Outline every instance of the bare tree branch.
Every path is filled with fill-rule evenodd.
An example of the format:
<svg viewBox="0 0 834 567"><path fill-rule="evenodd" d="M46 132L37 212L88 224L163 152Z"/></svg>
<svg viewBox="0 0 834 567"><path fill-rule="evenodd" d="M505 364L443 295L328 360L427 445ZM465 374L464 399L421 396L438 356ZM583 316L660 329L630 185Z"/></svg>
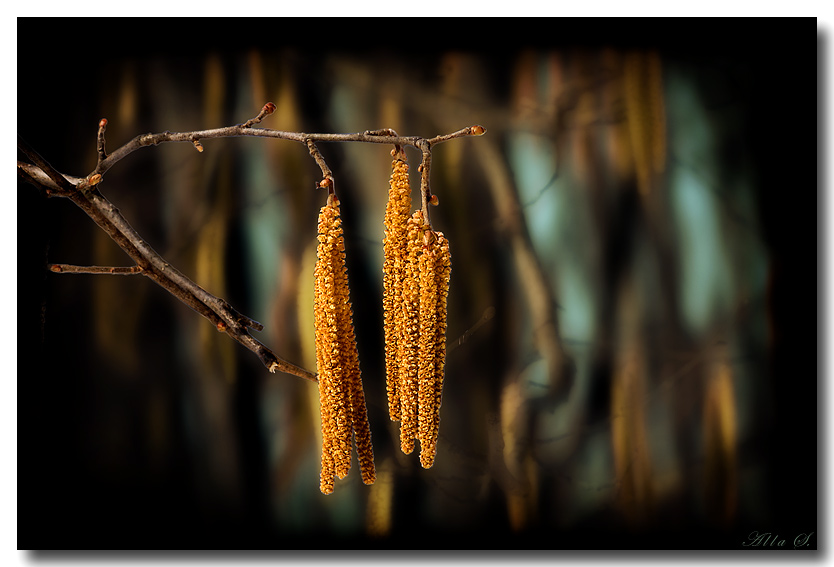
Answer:
<svg viewBox="0 0 834 567"><path fill-rule="evenodd" d="M471 126L453 133L429 139L413 136L403 138L390 129L350 134L312 134L252 128L275 110L275 105L268 101L258 115L242 124L216 129L177 133L167 132L139 135L108 155L105 150L106 118L99 122L96 145L98 157L97 166L86 178L67 176L57 171L18 135L18 147L33 163L18 162L18 174L21 179L43 190L47 196L69 197L137 263L131 267L74 266L66 264L49 264L48 269L56 273L76 273L125 275L140 274L148 277L212 323L219 331L224 332L257 355L270 372L279 370L317 383L317 375L282 359L250 335L249 329L263 330L263 325L237 311L224 300L209 293L163 259L130 225L117 209L96 187L111 167L137 149L166 142L190 142L199 151L203 151L201 140L226 137L253 136L290 140L304 144L322 171L322 180L318 187L326 187L331 194L335 191L334 178L315 142L360 142L393 144L397 152L407 145L420 149L423 155L421 188L425 218L428 219L427 204L432 201L428 183L432 145L459 137L482 135L486 130L481 126Z"/></svg>

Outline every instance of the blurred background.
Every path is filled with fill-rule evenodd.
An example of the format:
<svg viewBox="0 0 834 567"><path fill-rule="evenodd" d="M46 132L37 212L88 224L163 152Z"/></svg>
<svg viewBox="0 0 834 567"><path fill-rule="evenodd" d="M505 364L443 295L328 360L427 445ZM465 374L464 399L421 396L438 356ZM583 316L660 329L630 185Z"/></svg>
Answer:
<svg viewBox="0 0 834 567"><path fill-rule="evenodd" d="M82 177L95 167L97 121L106 116L108 152L145 132L198 130L243 123L271 100L278 109L259 126L289 131L347 133L382 128L427 138L481 123L488 134L435 145L431 173L434 227L449 237L453 266L448 305L448 349L437 460L428 471L399 449L398 424L388 420L382 337L382 231L391 159L388 145L321 142L340 197L357 337L377 470L376 484L363 486L357 464L329 497L319 493L320 440L317 387L295 376L268 373L258 359L146 278L49 274L46 262L127 267L133 262L70 201L48 198L18 182L18 524L20 548L219 548L284 549L345 547L606 549L611 548L739 548L752 531L778 533L787 540L817 529L816 255L801 261L799 252L817 252L814 188L814 143L793 128L815 127L814 104L796 94L815 87L813 21L800 42L768 48L757 39L766 29L702 21L709 46L673 29L591 42L569 22L528 22L525 43L490 45L499 23L452 21L444 40L420 45L421 24L386 23L411 39L385 44L385 22L329 21L331 43L210 41L241 21L141 21L142 37L122 34L120 22L65 20L56 34L94 26L97 40L59 49L36 79L34 20L18 20L18 133L61 172ZM202 154L189 144L165 144L133 152L109 171L99 187L157 252L199 284L265 326L255 337L288 361L314 371L312 296L317 214L327 195L314 187L321 173L303 145L278 139L204 139ZM420 153L409 148L416 208ZM313 23L273 20L267 29Z"/></svg>

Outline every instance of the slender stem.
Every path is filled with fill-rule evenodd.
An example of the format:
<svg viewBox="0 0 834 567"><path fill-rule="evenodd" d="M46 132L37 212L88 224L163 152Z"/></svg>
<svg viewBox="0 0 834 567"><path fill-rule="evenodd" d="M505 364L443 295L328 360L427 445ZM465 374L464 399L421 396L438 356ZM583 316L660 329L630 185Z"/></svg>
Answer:
<svg viewBox="0 0 834 567"><path fill-rule="evenodd" d="M419 168L421 175L421 202L424 222L431 228L430 214L428 205L431 199L431 191L429 183L431 160L431 146L428 141L424 140L418 146L422 153L422 159Z"/></svg>
<svg viewBox="0 0 834 567"><path fill-rule="evenodd" d="M437 136L426 141L431 145L434 145L438 143L444 142L452 139L469 136L480 136L486 133L486 129L480 125L473 125L449 134Z"/></svg>
<svg viewBox="0 0 834 567"><path fill-rule="evenodd" d="M97 134L97 142L98 164L100 164L107 156L105 148L105 133L107 122L108 122L106 118L102 118L99 123L99 126Z"/></svg>
<svg viewBox="0 0 834 567"><path fill-rule="evenodd" d="M70 274L90 274L133 275L142 274L143 270L141 266L121 267L92 266L81 266L66 264L48 264L47 269L55 273Z"/></svg>
<svg viewBox="0 0 834 567"><path fill-rule="evenodd" d="M265 117L272 114L276 108L273 102L267 102L262 108L258 115L248 121L241 126L244 128L248 128L254 125L261 122Z"/></svg>
<svg viewBox="0 0 834 567"><path fill-rule="evenodd" d="M323 188L328 188L329 194L335 194L335 181L333 177L332 172L321 154L313 140L309 139L306 142L309 152L320 168L322 173L322 180L317 186Z"/></svg>

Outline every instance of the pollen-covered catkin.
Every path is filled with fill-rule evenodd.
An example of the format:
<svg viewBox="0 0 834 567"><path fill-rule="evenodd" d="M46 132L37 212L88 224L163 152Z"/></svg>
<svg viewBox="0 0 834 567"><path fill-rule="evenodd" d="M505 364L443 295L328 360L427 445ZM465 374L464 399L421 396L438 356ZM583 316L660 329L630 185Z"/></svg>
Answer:
<svg viewBox="0 0 834 567"><path fill-rule="evenodd" d="M320 488L324 494L332 493L334 488L335 466L334 452L338 449L337 417L336 410L340 396L335 379L335 373L338 366L338 360L334 360L334 353L338 352L338 336L334 318L335 306L335 282L331 250L331 236L335 219L332 209L329 204L321 210L319 217L317 259L315 268L314 313L315 338L320 404L322 443Z"/></svg>
<svg viewBox="0 0 834 567"><path fill-rule="evenodd" d="M400 406L400 439L402 451L407 454L412 452L418 429L418 377L419 355L419 307L420 301L419 278L419 264L422 247L423 220L421 211L416 211L408 221L407 225L406 248L407 253L404 271L402 298L399 311L399 321L398 354L399 374L398 387Z"/></svg>
<svg viewBox="0 0 834 567"><path fill-rule="evenodd" d="M322 426L321 491L326 494L333 493L334 477L344 478L350 469L351 443L356 427L356 443L363 480L367 485L374 481L373 455L361 380L344 255L344 242L339 215L339 201L332 193L319 215L317 257L315 269L314 308L315 339Z"/></svg>
<svg viewBox="0 0 834 567"><path fill-rule="evenodd" d="M411 201L411 192L408 175L408 166L403 153L398 155L392 162L392 172L389 185L389 192L384 221L383 251L384 255L383 272L383 292L384 332L386 367L386 384L390 419L395 421L400 419L398 342L401 335L399 309L402 301L403 281L406 258L406 224L408 220Z"/></svg>
<svg viewBox="0 0 834 567"><path fill-rule="evenodd" d="M418 380L419 384L419 429L418 436L421 447L420 460L423 468L429 468L433 465L436 454L440 418L439 414L442 398L446 348L445 344L447 299L451 268L451 258L447 239L442 234L426 230L424 234L424 247L420 265L420 359Z"/></svg>

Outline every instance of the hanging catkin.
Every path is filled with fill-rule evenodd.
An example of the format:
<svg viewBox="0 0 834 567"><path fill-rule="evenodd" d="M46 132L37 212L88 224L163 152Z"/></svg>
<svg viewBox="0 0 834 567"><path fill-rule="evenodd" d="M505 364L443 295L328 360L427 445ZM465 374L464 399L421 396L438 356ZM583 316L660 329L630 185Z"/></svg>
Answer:
<svg viewBox="0 0 834 567"><path fill-rule="evenodd" d="M385 213L383 247L384 256L383 273L383 297L386 370L386 382L390 419L396 421L400 419L399 376L399 366L398 362L400 329L400 307L402 300L404 274L407 252L406 235L411 199L411 193L408 175L408 165L402 152L395 152L395 158L392 162L392 171L389 187L389 195Z"/></svg>
<svg viewBox="0 0 834 567"><path fill-rule="evenodd" d="M415 440L419 440L421 465L426 469L434 464L439 427L439 415L445 363L446 310L451 268L451 261L448 241L443 234L434 232L424 218L422 210L415 211L405 222L401 221L401 233L393 219L402 217L401 208L395 209L391 202L401 194L395 190L397 166L395 161L386 217L384 280L386 293L384 298L387 376L390 418L400 421L400 449L407 454L413 452ZM393 210L398 211L399 217L394 217Z"/></svg>
<svg viewBox="0 0 834 567"><path fill-rule="evenodd" d="M320 490L326 494L333 493L334 475L344 479L350 468L351 436L355 436L358 458L363 479L366 484L373 484L375 477L372 448L358 358L344 254L344 242L339 214L339 201L332 193L319 214L317 259L315 269L314 309L315 338L322 427L322 448Z"/></svg>
<svg viewBox="0 0 834 567"><path fill-rule="evenodd" d="M414 447L414 441L417 436L418 420L419 315L420 298L419 279L419 264L422 247L423 220L421 211L416 211L407 221L406 248L406 257L402 287L402 299L400 305L397 332L399 375L398 387L400 403L400 438L402 451L407 454L411 453Z"/></svg>
<svg viewBox="0 0 834 567"><path fill-rule="evenodd" d="M443 234L426 229L423 234L423 250L419 265L420 297L418 396L419 416L418 438L421 446L420 461L423 468L430 468L434 462L440 420L439 416L445 363L446 310L451 268L451 261L448 243Z"/></svg>

